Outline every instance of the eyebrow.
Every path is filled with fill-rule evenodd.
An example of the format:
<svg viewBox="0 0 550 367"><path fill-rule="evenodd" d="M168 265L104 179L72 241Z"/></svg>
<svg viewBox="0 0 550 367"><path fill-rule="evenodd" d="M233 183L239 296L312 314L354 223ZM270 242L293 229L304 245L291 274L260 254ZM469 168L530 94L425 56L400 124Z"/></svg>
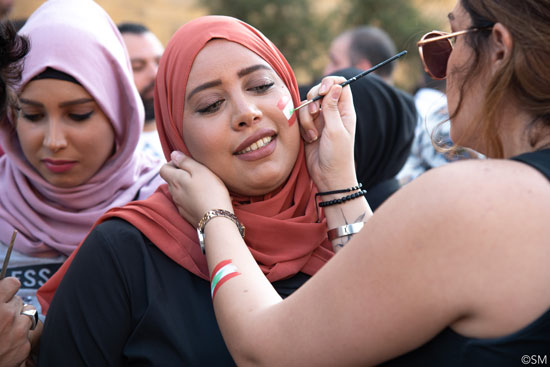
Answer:
<svg viewBox="0 0 550 367"><path fill-rule="evenodd" d="M29 105L34 106L40 107L43 106L41 103L29 100L27 100L23 98L19 98L20 103Z"/></svg>
<svg viewBox="0 0 550 367"><path fill-rule="evenodd" d="M187 100L190 100L192 96L201 91L210 88L217 86L222 84L221 80L217 79L200 85L193 89L188 95ZM263 64L258 64L242 69L237 72L237 77L241 78L260 69L270 70L272 69Z"/></svg>
<svg viewBox="0 0 550 367"><path fill-rule="evenodd" d="M83 98L79 99L65 102L59 104L59 107L66 107L90 102L94 102L94 99L88 98ZM35 101L29 100L23 98L19 98L20 102L24 104L30 105L32 106L43 107L43 104Z"/></svg>
<svg viewBox="0 0 550 367"><path fill-rule="evenodd" d="M59 104L59 107L65 107L70 106L87 103L90 102L94 102L94 99L88 98L83 98L79 99L65 102Z"/></svg>

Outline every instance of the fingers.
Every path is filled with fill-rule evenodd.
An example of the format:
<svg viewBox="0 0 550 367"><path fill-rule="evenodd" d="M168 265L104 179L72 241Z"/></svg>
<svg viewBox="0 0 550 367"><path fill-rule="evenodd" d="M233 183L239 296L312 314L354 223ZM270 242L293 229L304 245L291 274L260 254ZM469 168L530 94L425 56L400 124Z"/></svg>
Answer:
<svg viewBox="0 0 550 367"><path fill-rule="evenodd" d="M345 81L346 78L333 76L323 78L321 83L311 88L307 95L307 99L312 99L319 95L325 97L312 103L298 111L301 129L301 134L305 141L310 143L317 140L327 121L327 115L323 112L324 119L320 119L319 116L325 106L329 106L326 108L333 108L337 114L338 110L338 104L339 94L336 98L336 103L331 102L327 104L325 101L329 96L334 87L340 88L339 84ZM342 122L339 116L335 116L339 119L334 121L335 113L329 114L334 127Z"/></svg>
<svg viewBox="0 0 550 367"><path fill-rule="evenodd" d="M331 87L328 93L323 100L322 105L322 112L324 117L325 123L325 128L330 131L342 126L342 122L340 114L339 106L339 102L342 92L342 87L337 84Z"/></svg>
<svg viewBox="0 0 550 367"><path fill-rule="evenodd" d="M167 183L172 184L177 183L179 179L185 178L191 175L190 170L190 165L192 165L193 161L180 152L174 150L171 155L172 160L161 167L160 171L160 175Z"/></svg>
<svg viewBox="0 0 550 367"><path fill-rule="evenodd" d="M342 88L339 84L332 85L322 102L322 111L326 126L325 128L329 131L335 131L339 129L345 128L349 133L353 135L355 130L355 111L353 103L353 98L351 92L351 88L348 86Z"/></svg>
<svg viewBox="0 0 550 367"><path fill-rule="evenodd" d="M21 285L20 281L14 277L6 277L0 281L0 302L7 302L12 299L19 289Z"/></svg>
<svg viewBox="0 0 550 367"><path fill-rule="evenodd" d="M300 126L301 135L304 140L309 143L316 141L319 135L320 126L316 126L315 122L319 114L319 110L317 104L319 103L318 101L312 103L304 108L298 110Z"/></svg>

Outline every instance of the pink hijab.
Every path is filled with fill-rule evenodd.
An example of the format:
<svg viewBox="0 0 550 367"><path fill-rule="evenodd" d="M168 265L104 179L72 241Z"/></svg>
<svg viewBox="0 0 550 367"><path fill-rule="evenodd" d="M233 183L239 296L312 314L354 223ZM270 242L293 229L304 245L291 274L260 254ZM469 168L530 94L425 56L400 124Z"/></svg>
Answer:
<svg viewBox="0 0 550 367"><path fill-rule="evenodd" d="M0 131L0 144L6 152L0 159L0 242L8 243L14 228L19 231L15 244L15 249L30 256L47 257L62 254L69 255L83 239L97 219L110 208L123 205L134 199L147 197L163 181L158 177L159 162L134 153L143 127L144 115L142 103L133 82L131 67L123 41L115 25L105 11L92 0L48 0L34 12L19 33L29 38L31 43L30 54L25 58L21 87L49 67L73 76L94 98L109 119L115 132L116 149L114 153L88 182L72 188L60 188L52 185L42 178L27 161L22 151L16 134L9 126L3 125Z"/></svg>

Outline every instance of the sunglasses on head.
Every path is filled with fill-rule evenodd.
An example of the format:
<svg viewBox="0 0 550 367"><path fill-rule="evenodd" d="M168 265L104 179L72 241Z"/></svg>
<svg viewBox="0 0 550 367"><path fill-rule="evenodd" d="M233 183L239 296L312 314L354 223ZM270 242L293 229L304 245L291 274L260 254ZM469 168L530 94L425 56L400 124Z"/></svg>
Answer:
<svg viewBox="0 0 550 367"><path fill-rule="evenodd" d="M440 80L446 78L447 64L452 51L455 37L457 36L476 31L492 29L490 28L472 28L470 29L450 33L439 31L432 31L424 35L417 44L419 48L419 53L425 70L433 79Z"/></svg>

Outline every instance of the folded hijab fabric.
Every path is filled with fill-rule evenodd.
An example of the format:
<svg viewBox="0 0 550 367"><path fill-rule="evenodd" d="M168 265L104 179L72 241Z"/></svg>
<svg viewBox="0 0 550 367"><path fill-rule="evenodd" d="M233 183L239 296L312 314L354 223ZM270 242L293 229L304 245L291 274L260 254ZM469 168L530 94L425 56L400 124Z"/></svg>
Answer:
<svg viewBox="0 0 550 367"><path fill-rule="evenodd" d="M0 144L6 152L0 159L0 242L8 243L14 228L19 231L15 244L15 249L30 256L51 257L61 254L69 255L83 239L97 219L110 208L123 205L137 197L144 198L154 191L161 181L158 175L159 162L134 153L143 125L144 115L142 103L133 82L131 66L121 37L116 27L105 11L92 0L49 0L33 13L19 33L29 38L31 43L30 51L25 60L20 88L47 69L53 69L71 76L90 93L108 118L115 132L115 151L96 174L84 184L70 188L56 187L47 182L26 160L14 130L5 123L0 131Z"/></svg>
<svg viewBox="0 0 550 367"><path fill-rule="evenodd" d="M287 182L280 189L261 198L232 196L235 214L246 227L245 241L254 257L269 280L274 281L290 277L300 272L312 275L333 255L332 247L326 236L326 220L316 223L316 210L314 196L316 189L307 171L303 143L301 143L300 152L296 163ZM294 74L283 56L274 45L257 30L249 25L234 18L222 16L206 16L194 20L181 27L170 40L160 62L155 89L155 107L157 126L165 155L168 160L171 151L178 150L189 153L184 143L182 125L185 97L185 88L194 59L201 49L212 39L223 39L240 44L257 54L269 63L290 90L295 106L299 103L298 89ZM205 256L201 252L195 227L180 216L171 198L167 185L163 185L147 200L130 203L124 207L113 209L101 218L99 222L115 217L122 218L135 226L171 259L194 274L204 279L209 280L208 269ZM48 304L72 258L38 291L43 308L47 309Z"/></svg>

